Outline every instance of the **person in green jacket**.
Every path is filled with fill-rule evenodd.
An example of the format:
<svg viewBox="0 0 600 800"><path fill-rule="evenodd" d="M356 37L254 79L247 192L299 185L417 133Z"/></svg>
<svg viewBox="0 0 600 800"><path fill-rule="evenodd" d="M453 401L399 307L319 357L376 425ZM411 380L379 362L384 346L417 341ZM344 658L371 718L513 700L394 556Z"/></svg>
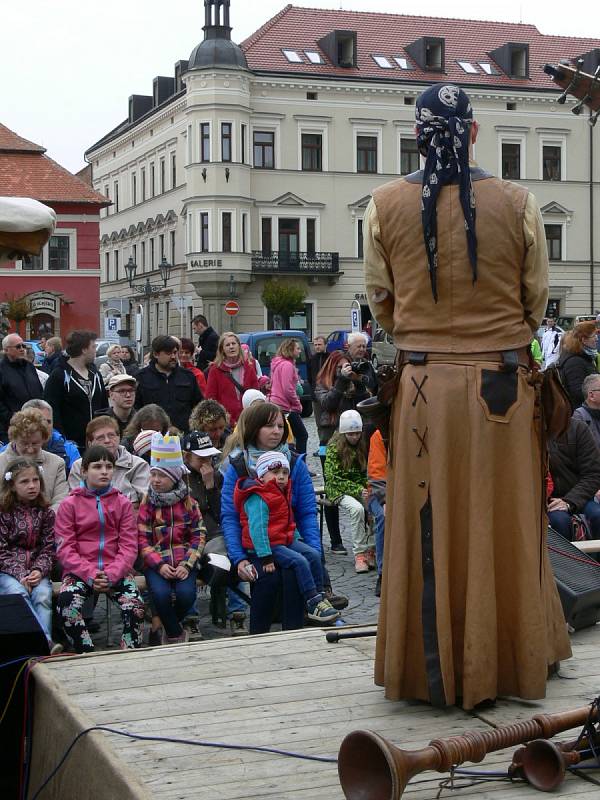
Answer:
<svg viewBox="0 0 600 800"><path fill-rule="evenodd" d="M530 350L533 358L540 367L543 361L543 356L541 346L537 338L534 338L531 343Z"/></svg>
<svg viewBox="0 0 600 800"><path fill-rule="evenodd" d="M367 523L366 515L367 489L367 450L362 431L363 427L361 415L356 410L347 410L340 415L338 429L331 439L327 447L324 467L325 483L325 491L327 498L346 511L349 517L352 537L352 547L355 560L355 572L364 573L376 567L374 535Z"/></svg>

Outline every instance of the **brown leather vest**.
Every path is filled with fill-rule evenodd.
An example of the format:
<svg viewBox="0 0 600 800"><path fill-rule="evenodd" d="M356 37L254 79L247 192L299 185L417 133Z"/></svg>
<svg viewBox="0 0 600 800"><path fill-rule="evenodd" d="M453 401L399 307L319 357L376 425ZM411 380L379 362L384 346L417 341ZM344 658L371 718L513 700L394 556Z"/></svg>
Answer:
<svg viewBox="0 0 600 800"><path fill-rule="evenodd" d="M528 194L527 189L485 174L483 179L473 181L476 203L477 268L479 277L473 282L467 247L463 214L457 185L445 186L440 193L437 206L438 248L438 303L432 297L421 219L421 182L399 179L377 188L373 193L379 219L381 239L393 274L394 294L393 337L397 348L412 351L469 353L514 349L528 345L532 333L524 318L524 309L521 300L521 275L526 253L523 231L523 217Z"/></svg>

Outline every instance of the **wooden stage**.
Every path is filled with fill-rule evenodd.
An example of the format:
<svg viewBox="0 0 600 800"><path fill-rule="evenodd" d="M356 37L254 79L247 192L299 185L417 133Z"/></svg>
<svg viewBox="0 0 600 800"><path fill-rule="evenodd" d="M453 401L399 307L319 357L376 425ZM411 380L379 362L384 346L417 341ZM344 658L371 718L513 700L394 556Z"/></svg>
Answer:
<svg viewBox="0 0 600 800"><path fill-rule="evenodd" d="M501 699L494 708L473 714L455 708L436 710L424 704L389 703L372 680L374 638L352 639L328 645L323 632L314 628L289 633L216 640L130 652L111 651L80 657L60 658L35 667L35 715L30 800L79 731L96 724L142 734L276 747L303 753L335 756L343 736L356 728L374 729L407 750L424 746L430 739L508 723L543 711L551 713L585 705L600 691L600 625L577 633L572 637L574 656L549 683L547 699L538 703ZM57 775L40 796L40 800L233 800L237 798L269 798L273 800L343 800L335 764L311 762L262 753L133 740L102 732L93 732L82 737ZM475 797L494 800L541 796L524 783L492 782L441 793L441 797ZM443 775L429 772L417 775L404 794L419 800L435 799ZM562 797L599 798L600 787L570 774L559 790ZM489 757L477 768L494 770L507 768L513 749ZM575 738L572 731L561 738Z"/></svg>

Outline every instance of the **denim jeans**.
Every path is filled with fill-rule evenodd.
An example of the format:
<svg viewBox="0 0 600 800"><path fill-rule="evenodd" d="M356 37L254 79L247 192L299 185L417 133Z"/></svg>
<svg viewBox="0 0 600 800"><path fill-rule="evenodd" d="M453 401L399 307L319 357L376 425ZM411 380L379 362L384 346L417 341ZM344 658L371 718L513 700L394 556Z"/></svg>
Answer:
<svg viewBox="0 0 600 800"><path fill-rule="evenodd" d="M550 526L566 539L571 541L571 515L565 511L552 511L547 513ZM600 538L600 505L593 500L591 500L586 503L581 512L589 522L592 538L596 539Z"/></svg>
<svg viewBox="0 0 600 800"><path fill-rule="evenodd" d="M9 574L0 572L0 595L13 594L19 594L23 596L41 626L44 633L49 641L51 640L52 606L52 583L48 577L43 578L38 585L29 593L25 587L16 579Z"/></svg>
<svg viewBox="0 0 600 800"><path fill-rule="evenodd" d="M163 624L168 638L176 638L182 634L181 622L196 599L197 589L196 584L197 574L196 569L191 570L187 578L183 580L169 580L164 578L156 571L152 569L143 571L158 614Z"/></svg>
<svg viewBox="0 0 600 800"><path fill-rule="evenodd" d="M271 548L274 560L277 565L284 568L293 568L300 589L306 600L314 595L315 591L323 592L323 574L320 554L313 548L300 541L294 541L289 546L279 545L272 545Z"/></svg>
<svg viewBox="0 0 600 800"><path fill-rule="evenodd" d="M382 574L384 546L384 539L385 517L384 510L378 498L371 495L368 502L368 512L373 515L374 525L375 545L377 569L379 575Z"/></svg>

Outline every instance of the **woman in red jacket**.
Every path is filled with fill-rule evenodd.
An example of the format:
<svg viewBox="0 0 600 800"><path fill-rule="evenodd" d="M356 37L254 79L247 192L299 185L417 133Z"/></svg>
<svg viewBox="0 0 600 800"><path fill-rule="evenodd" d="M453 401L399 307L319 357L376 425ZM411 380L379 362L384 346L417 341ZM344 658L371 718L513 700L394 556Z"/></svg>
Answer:
<svg viewBox="0 0 600 800"><path fill-rule="evenodd" d="M259 385L256 371L253 364L243 358L240 341L237 335L232 332L225 332L220 337L215 360L208 373L207 388L207 397L218 401L229 413L231 424L235 425L242 410L242 395L248 389L257 389Z"/></svg>

